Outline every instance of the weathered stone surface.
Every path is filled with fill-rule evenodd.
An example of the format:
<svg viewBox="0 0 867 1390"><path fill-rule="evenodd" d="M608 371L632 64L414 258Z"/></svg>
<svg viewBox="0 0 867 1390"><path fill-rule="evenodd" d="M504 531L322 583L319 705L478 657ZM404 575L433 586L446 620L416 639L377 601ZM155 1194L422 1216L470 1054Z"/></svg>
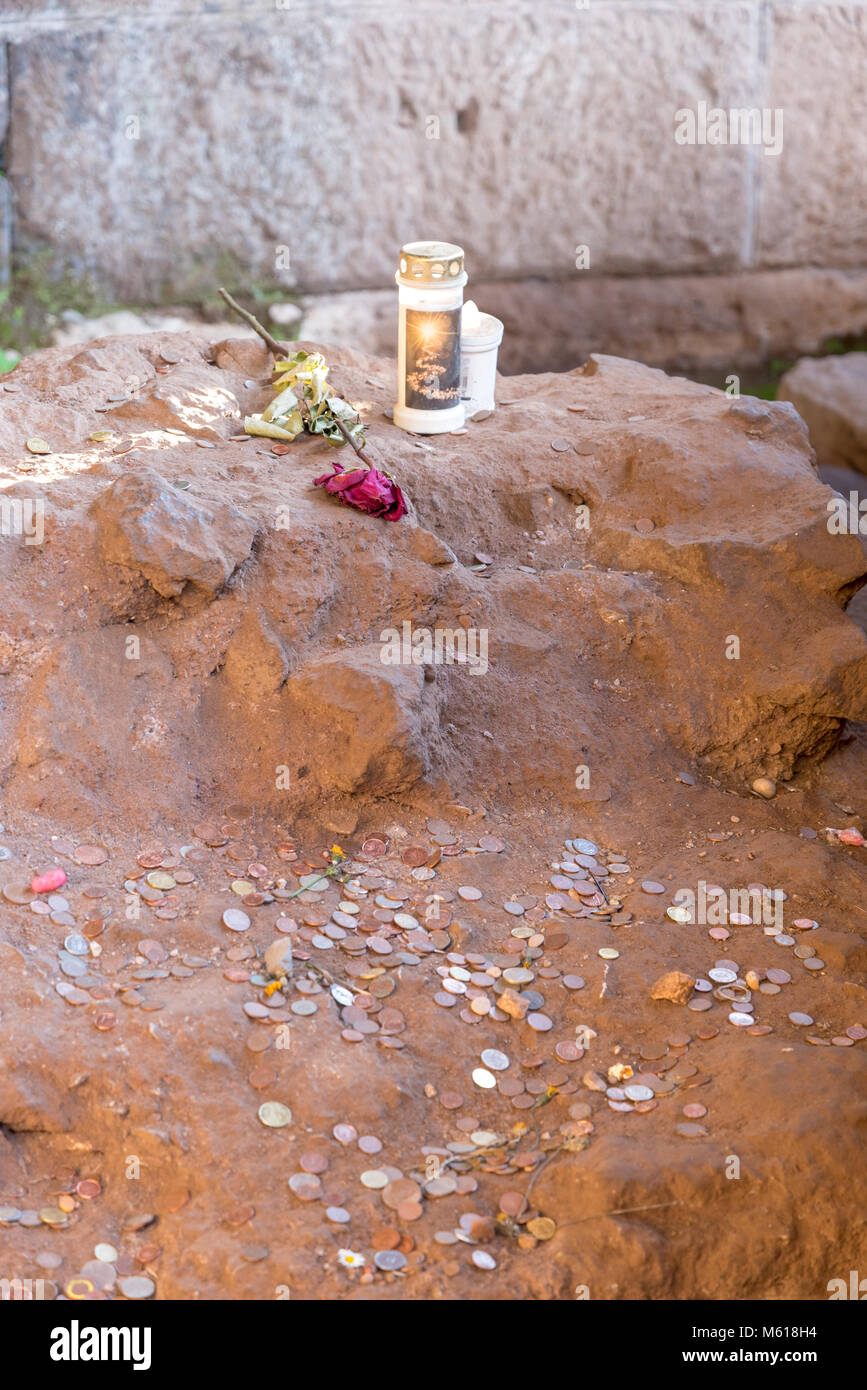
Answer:
<svg viewBox="0 0 867 1390"><path fill-rule="evenodd" d="M813 265L864 267L864 225L863 171L867 160L867 125L851 113L864 107L863 83L867 57L867 9L861 4L842 3L794 5L778 0L767 8L770 18L766 39L768 58L766 105L784 110L784 146L780 157L758 156L758 198L757 263L769 266Z"/></svg>
<svg viewBox="0 0 867 1390"><path fill-rule="evenodd" d="M706 91L709 74L731 102L748 106L752 94L753 42L747 4L671 8L591 5L584 11L552 3L543 7L446 7L453 20L425 26L424 43L412 32L419 16L411 4L388 12L324 7L305 44L296 44L292 12L259 12L253 25L229 5L192 24L180 14L142 25L131 11L95 32L88 25L24 40L12 46L11 170L21 248L45 242L123 296L143 299L212 286L219 266L230 262L238 278L314 288L389 284L407 227L460 234L473 276L573 272L577 245L589 245L594 270L620 271L731 268L740 262L748 201L742 149L685 147L674 142L675 113L685 93ZM278 170L291 170L293 186L304 190L304 207L277 194ZM303 121L274 121L280 108L304 113ZM551 124L551 92L557 93L557 122ZM451 228L442 228L443 208L451 209ZM540 160L539 130L550 132ZM322 149L339 153L323 168Z"/></svg>
<svg viewBox="0 0 867 1390"><path fill-rule="evenodd" d="M370 457L395 472L413 505L413 517L393 525L348 510L312 485L335 455L310 436L276 457L264 441L236 440L237 411L260 410L268 398L265 371L224 345L217 365L193 338L170 334L171 371L156 376L151 335L35 354L15 369L0 444L50 432L55 454L18 472L20 452L10 447L0 465L0 485L27 483L46 503L45 544L26 548L15 536L0 543L2 695L0 735L7 787L28 804L59 797L58 767L69 803L124 785L164 813L193 785L291 817L308 807L339 824L368 796L422 796L448 779L448 797L476 807L480 796L522 793L613 806L624 783L624 760L650 778L669 756L746 791L758 775L783 783L836 746L844 720L867 715L867 642L844 610L867 569L859 537L828 533L828 489L817 479L805 426L790 404L742 399L623 360L595 355L581 371L510 378L506 405L462 435L437 438L424 450L383 416L394 364L343 349L328 354L334 384L351 399L364 402ZM170 547L182 508L205 496L210 514L244 515L235 563L258 541L232 584L210 601L166 604L138 570L106 564L97 551L92 506L108 485L130 487L130 457L87 442L91 429L119 418L136 438L136 453L158 467L157 497L172 504L154 544ZM487 644L485 664L384 665L379 659L386 629L402 630L464 631ZM99 709L98 732L74 741L58 711L63 698L73 708ZM142 383L130 399L100 416L93 409L129 377ZM159 552L158 579L171 593L194 566L165 562ZM123 655L124 633L149 637L138 662ZM160 717L131 756L128 730L146 726L148 709ZM112 631L118 651L86 645ZM472 569L478 551L492 556L484 575ZM74 661L63 656L71 639L84 644Z"/></svg>
<svg viewBox="0 0 867 1390"><path fill-rule="evenodd" d="M239 323L237 331L233 325L201 322L189 314L162 312L135 313L129 310L117 310L90 319L73 311L64 311L59 324L52 334L52 342L58 347L68 347L93 341L98 338L148 333L169 333L178 332L197 333L212 342L221 332L231 331L237 341L241 340L246 331L253 338L253 331Z"/></svg>
<svg viewBox="0 0 867 1390"><path fill-rule="evenodd" d="M436 566L453 564L457 561L454 553L439 537L422 527L414 527L411 533L408 546L409 552L416 558L428 564Z"/></svg>
<svg viewBox="0 0 867 1390"><path fill-rule="evenodd" d="M469 290L483 308L503 320L506 331L497 362L502 373L572 370L596 350L634 359L668 370L717 372L719 385L776 357L815 353L830 336L859 334L867 322L867 271L811 268L692 276L575 276L571 279L475 280ZM385 357L395 352L397 290L392 288L304 296L301 337ZM184 319L171 310L164 320L155 314L129 316L140 324L136 331L162 334L170 324L184 323L186 331L211 342L223 335L213 349L218 364L263 379L267 372L266 353L258 340L243 327ZM65 323L54 336L58 345L88 342L119 330L128 317L121 313ZM390 391L395 369L385 370L382 382ZM289 332L278 324L271 329L280 340ZM500 383L499 396L508 399L508 383Z"/></svg>
<svg viewBox="0 0 867 1390"><path fill-rule="evenodd" d="M103 560L141 573L163 597L178 597L188 583L213 597L248 556L257 526L232 506L209 507L192 499L170 484L153 469L144 468L116 480L95 501L93 511L98 523L98 544Z"/></svg>
<svg viewBox="0 0 867 1390"><path fill-rule="evenodd" d="M299 722L306 728L305 742L314 778L324 787L337 787L341 792L392 795L410 789L429 768L438 723L434 698L419 666L384 665L380 646L371 644L326 656L303 667L287 682L287 691Z"/></svg>
<svg viewBox="0 0 867 1390"><path fill-rule="evenodd" d="M104 797L128 777L142 787L177 751L169 710L173 670L170 658L148 635L131 626L103 627L64 637L24 657L24 698L0 762L0 773L14 763L35 805L49 803L55 815L70 814L74 805L105 813Z"/></svg>
<svg viewBox="0 0 867 1390"><path fill-rule="evenodd" d="M780 399L791 401L808 426L811 441L821 465L854 469L867 474L867 353L855 352L848 354L801 360L781 380L778 394Z"/></svg>
<svg viewBox="0 0 867 1390"><path fill-rule="evenodd" d="M236 699L246 707L273 694L280 689L287 676L289 663L285 649L266 614L259 610L248 607L243 610L241 620L229 643L222 666L222 676L231 688Z"/></svg>
<svg viewBox="0 0 867 1390"><path fill-rule="evenodd" d="M12 224L12 197L7 179L0 177L0 287L8 282L11 266ZM8 95L9 89L7 54L5 45L0 40L0 149L3 148L7 135L9 107Z"/></svg>

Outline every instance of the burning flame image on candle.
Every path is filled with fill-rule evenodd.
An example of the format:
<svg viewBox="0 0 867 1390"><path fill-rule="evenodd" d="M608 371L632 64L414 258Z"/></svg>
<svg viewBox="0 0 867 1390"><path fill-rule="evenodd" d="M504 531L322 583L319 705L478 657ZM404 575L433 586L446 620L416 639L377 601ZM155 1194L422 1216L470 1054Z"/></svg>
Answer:
<svg viewBox="0 0 867 1390"><path fill-rule="evenodd" d="M406 380L408 393L428 401L441 401L454 402L459 400L460 385L457 367L460 335L460 311L425 312L408 310L406 318L406 353L407 367Z"/></svg>

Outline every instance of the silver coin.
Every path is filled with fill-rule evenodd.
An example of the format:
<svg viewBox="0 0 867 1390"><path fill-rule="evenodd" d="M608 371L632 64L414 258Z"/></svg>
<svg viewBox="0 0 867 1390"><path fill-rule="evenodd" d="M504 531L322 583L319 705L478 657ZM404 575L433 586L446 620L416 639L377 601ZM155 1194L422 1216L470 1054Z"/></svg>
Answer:
<svg viewBox="0 0 867 1390"><path fill-rule="evenodd" d="M153 1280L145 1276L125 1276L118 1281L118 1287L125 1298L132 1300L140 1300L149 1298L156 1292L156 1286Z"/></svg>
<svg viewBox="0 0 867 1390"><path fill-rule="evenodd" d="M402 1269L406 1266L407 1262L406 1256L397 1250L380 1250L374 1256L374 1262L377 1268L384 1271L389 1271L393 1272Z"/></svg>
<svg viewBox="0 0 867 1390"><path fill-rule="evenodd" d="M598 847L591 841L584 839L575 839L571 841L570 847L574 852L582 854L595 856L598 852Z"/></svg>
<svg viewBox="0 0 867 1390"><path fill-rule="evenodd" d="M691 910L685 906L673 905L666 909L666 915L672 920L682 924L691 923L692 919Z"/></svg>
<svg viewBox="0 0 867 1390"><path fill-rule="evenodd" d="M89 954L89 943L87 939L79 933L71 933L65 938L64 945L65 950L70 954L74 956L84 956Z"/></svg>
<svg viewBox="0 0 867 1390"><path fill-rule="evenodd" d="M292 1013L299 1016L308 1016L318 1012L318 1006L313 1001L302 999L294 1001L289 1005Z"/></svg>
<svg viewBox="0 0 867 1390"><path fill-rule="evenodd" d="M98 1288L109 1289L114 1285L116 1278L116 1271L113 1264L97 1258L86 1262L81 1268L80 1273L83 1278L91 1280Z"/></svg>
<svg viewBox="0 0 867 1390"><path fill-rule="evenodd" d="M58 961L61 969L65 975L73 978L77 978L85 975L88 971L88 966L81 960L75 956L69 954L61 950L58 954Z"/></svg>
<svg viewBox="0 0 867 1390"><path fill-rule="evenodd" d="M348 1006L352 1005L354 997L352 993L344 987L339 985L333 985L331 988L331 993L336 1002L342 1006Z"/></svg>
<svg viewBox="0 0 867 1390"><path fill-rule="evenodd" d="M360 1182L367 1188L373 1190L379 1190L384 1188L389 1184L389 1179L387 1173L381 1169L376 1169L372 1170L366 1170L360 1175Z"/></svg>
<svg viewBox="0 0 867 1390"><path fill-rule="evenodd" d="M492 1089L496 1087L496 1080L493 1074L489 1071L483 1068L475 1068L472 1073L472 1080L480 1089Z"/></svg>
<svg viewBox="0 0 867 1390"><path fill-rule="evenodd" d="M485 1251L479 1250L475 1250L472 1255L472 1262L479 1268L485 1270L494 1270L497 1266L496 1259Z"/></svg>
<svg viewBox="0 0 867 1390"><path fill-rule="evenodd" d="M304 1172L296 1172L288 1180L288 1185L295 1195L299 1195L303 1192L315 1193L319 1195L322 1186L320 1178L315 1175Z"/></svg>
<svg viewBox="0 0 867 1390"><path fill-rule="evenodd" d="M625 1086L624 1093L626 1098L633 1101L645 1101L653 1099L654 1092L647 1086L640 1084L633 1084Z"/></svg>
<svg viewBox="0 0 867 1390"><path fill-rule="evenodd" d="M233 931L238 932L247 930L250 926L251 920L248 915L239 909L233 908L227 908L222 915L222 921L224 926Z"/></svg>
<svg viewBox="0 0 867 1390"><path fill-rule="evenodd" d="M510 1059L503 1053L495 1049L486 1049L480 1054L481 1060L488 1069L494 1072L507 1070L510 1065Z"/></svg>
<svg viewBox="0 0 867 1390"><path fill-rule="evenodd" d="M751 1014L740 1011L732 1011L728 1016L728 1021L735 1026L741 1027L753 1024L754 1020Z"/></svg>
<svg viewBox="0 0 867 1390"><path fill-rule="evenodd" d="M736 982L737 976L736 971L725 968L715 968L708 971L708 975L711 980L719 984L730 984Z"/></svg>

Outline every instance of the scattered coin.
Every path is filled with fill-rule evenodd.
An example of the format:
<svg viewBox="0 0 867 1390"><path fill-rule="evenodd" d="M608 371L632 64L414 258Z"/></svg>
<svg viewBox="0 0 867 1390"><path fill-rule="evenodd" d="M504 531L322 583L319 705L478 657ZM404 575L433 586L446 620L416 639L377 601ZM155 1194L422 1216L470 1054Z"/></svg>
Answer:
<svg viewBox="0 0 867 1390"><path fill-rule="evenodd" d="M472 1073L472 1080L480 1089L491 1089L496 1087L496 1078L492 1073L484 1068L475 1068Z"/></svg>
<svg viewBox="0 0 867 1390"><path fill-rule="evenodd" d="M510 1060L507 1055L495 1049L486 1049L481 1054L481 1059L485 1066L491 1071L506 1071L510 1065Z"/></svg>
<svg viewBox="0 0 867 1390"><path fill-rule="evenodd" d="M259 1108L258 1115L261 1122L268 1127L278 1128L287 1126L292 1121L292 1111L282 1103L271 1101L263 1103Z"/></svg>
<svg viewBox="0 0 867 1390"><path fill-rule="evenodd" d="M120 1278L118 1282L118 1288L125 1298L132 1300L142 1300L152 1297L156 1290L156 1284L151 1278L141 1275L133 1275Z"/></svg>

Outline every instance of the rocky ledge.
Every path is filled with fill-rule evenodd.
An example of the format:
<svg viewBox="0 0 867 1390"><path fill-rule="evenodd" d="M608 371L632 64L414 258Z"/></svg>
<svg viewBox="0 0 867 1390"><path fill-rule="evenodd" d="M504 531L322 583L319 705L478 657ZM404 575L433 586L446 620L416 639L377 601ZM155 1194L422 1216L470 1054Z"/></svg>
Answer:
<svg viewBox="0 0 867 1390"><path fill-rule="evenodd" d="M830 492L819 480L805 427L792 406L739 398L620 359L597 355L573 372L500 379L498 411L453 435L422 439L402 433L390 422L392 363L325 346L336 386L363 409L372 457L397 475L410 501L410 515L393 525L348 510L311 485L336 456L330 446L306 436L288 448L241 435L242 419L269 400L269 358L258 342L239 338L210 346L187 334L105 339L81 349L50 349L25 360L0 389L3 613L0 622L0 780L7 800L74 822L126 805L146 820L228 792L282 815L329 805L338 827L359 797L490 794L606 800L613 767L676 759L743 790L758 776L784 780L833 748L845 720L867 719L867 642L845 609L867 575L863 541L827 529ZM471 660L448 662L436 633L465 633Z"/></svg>

